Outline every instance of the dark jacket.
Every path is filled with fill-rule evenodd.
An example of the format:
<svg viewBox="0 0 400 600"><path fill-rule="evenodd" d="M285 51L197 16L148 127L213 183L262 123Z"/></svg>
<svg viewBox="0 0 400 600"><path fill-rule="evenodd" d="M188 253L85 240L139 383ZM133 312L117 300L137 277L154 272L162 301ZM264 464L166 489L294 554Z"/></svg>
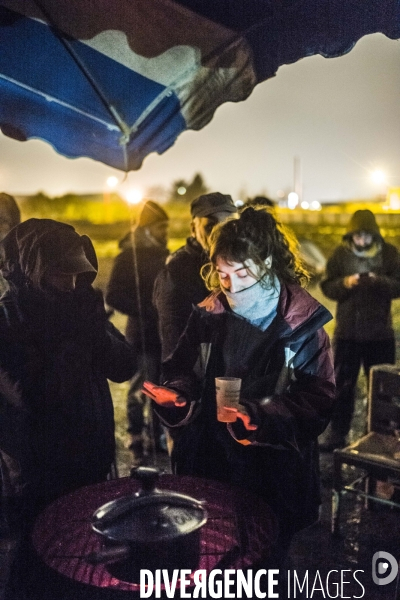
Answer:
<svg viewBox="0 0 400 600"><path fill-rule="evenodd" d="M165 385L179 391L188 401L186 407L171 409L156 408L174 436L173 464L177 473L213 478L243 486L265 498L275 511L284 530L291 532L315 521L320 500L317 438L327 425L335 395L332 359L329 340L322 327L331 317L327 310L298 285L282 286L277 315L265 333L229 310L223 294L210 296L193 310L187 328L171 358L164 363ZM241 398L259 429L251 432L244 429L239 420L233 425L225 425L216 421L215 380L216 376L233 376L242 378Z"/></svg>
<svg viewBox="0 0 400 600"><path fill-rule="evenodd" d="M127 339L141 352L141 335L140 331L138 297L134 267L134 259L131 236L129 233L120 243L121 252L116 258L111 273L106 295L107 304L122 313L128 315L126 334ZM144 327L146 350L160 353L160 344L157 320L157 314L152 302L153 285L157 275L164 265L169 251L164 247L157 245L146 236L143 229L139 227L135 230L136 257L137 261L141 308Z"/></svg>
<svg viewBox="0 0 400 600"><path fill-rule="evenodd" d="M391 315L391 300L400 296L400 254L394 246L383 241L379 242L381 249L374 257L357 256L353 251L346 236L343 243L337 247L327 264L325 279L320 284L323 292L327 297L337 302L335 338L362 342L390 339L394 337ZM375 278L364 277L360 279L360 283L349 290L344 284L344 277L357 273L367 273L371 271L377 274Z"/></svg>
<svg viewBox="0 0 400 600"><path fill-rule="evenodd" d="M43 251L47 235L45 219L39 224L24 222L24 235L7 241L7 247L3 251L2 266L10 284L10 289L0 302L0 377L16 395L1 394L0 449L20 466L23 491L29 502L46 502L78 487L105 479L114 459L115 451L113 406L107 379L120 382L130 379L134 370L133 351L122 335L107 320L102 297L90 286L96 272L79 274L75 291L47 294L38 286L48 265ZM74 234L79 239L71 226L51 221L49 227L59 247ZM87 258L97 268L94 250L89 239L81 236Z"/></svg>
<svg viewBox="0 0 400 600"><path fill-rule="evenodd" d="M153 303L158 313L159 327L162 349L162 359L166 358L173 352L184 329L194 306L206 298L209 293L200 274L201 269L208 259L201 246L194 237L187 238L186 245L180 248L170 256L165 266L157 277L154 287L153 298Z"/></svg>

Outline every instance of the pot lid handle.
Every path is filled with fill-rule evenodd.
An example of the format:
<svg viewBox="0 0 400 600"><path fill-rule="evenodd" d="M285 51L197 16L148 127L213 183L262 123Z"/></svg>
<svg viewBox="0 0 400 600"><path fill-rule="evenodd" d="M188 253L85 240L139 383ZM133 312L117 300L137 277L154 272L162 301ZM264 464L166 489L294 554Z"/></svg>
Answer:
<svg viewBox="0 0 400 600"><path fill-rule="evenodd" d="M141 489L134 495L140 496L149 494L153 493L156 489L156 484L159 478L160 473L159 470L151 467L135 467L131 469L130 476L132 478L138 479L141 483Z"/></svg>

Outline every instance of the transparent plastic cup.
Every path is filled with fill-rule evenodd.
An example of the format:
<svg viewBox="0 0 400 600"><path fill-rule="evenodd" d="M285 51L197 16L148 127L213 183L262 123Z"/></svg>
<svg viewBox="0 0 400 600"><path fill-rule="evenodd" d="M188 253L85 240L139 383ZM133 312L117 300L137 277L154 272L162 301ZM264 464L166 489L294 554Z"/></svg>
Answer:
<svg viewBox="0 0 400 600"><path fill-rule="evenodd" d="M221 422L230 423L236 421L237 417L235 410L237 410L240 398L241 380L240 378L230 377L215 377L217 409L217 420ZM228 407L234 410L226 410L226 407Z"/></svg>

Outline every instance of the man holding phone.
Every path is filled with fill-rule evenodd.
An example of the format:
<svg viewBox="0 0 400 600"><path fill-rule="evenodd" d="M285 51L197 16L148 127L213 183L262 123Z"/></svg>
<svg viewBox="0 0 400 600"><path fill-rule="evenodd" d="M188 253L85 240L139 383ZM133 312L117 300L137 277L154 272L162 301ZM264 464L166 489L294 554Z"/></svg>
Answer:
<svg viewBox="0 0 400 600"><path fill-rule="evenodd" d="M358 210L352 215L342 242L334 251L327 264L326 275L320 284L323 292L328 298L337 301L336 322L333 343L337 392L337 400L331 423L320 440L320 450L331 451L335 448L344 446L351 424L354 409L355 391L359 372L362 365L368 381L369 370L373 365L387 363L395 364L395 341L391 315L391 300L400 296L400 255L397 249L383 239L374 215L370 210Z"/></svg>

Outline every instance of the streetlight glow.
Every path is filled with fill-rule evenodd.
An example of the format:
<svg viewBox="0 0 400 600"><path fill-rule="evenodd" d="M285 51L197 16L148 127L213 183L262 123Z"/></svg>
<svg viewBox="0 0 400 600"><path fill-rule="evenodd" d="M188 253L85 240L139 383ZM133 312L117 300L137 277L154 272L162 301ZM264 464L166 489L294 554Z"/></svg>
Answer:
<svg viewBox="0 0 400 600"><path fill-rule="evenodd" d="M136 188L131 188L133 189L128 190L126 194L126 200L130 205L134 205L138 204L142 201L143 195L142 191L140 189Z"/></svg>
<svg viewBox="0 0 400 600"><path fill-rule="evenodd" d="M289 209L293 209L298 205L299 201L299 195L295 192L290 192L288 195L288 207Z"/></svg>
<svg viewBox="0 0 400 600"><path fill-rule="evenodd" d="M114 189L118 184L118 178L115 176L111 176L107 178L106 183L109 189Z"/></svg>
<svg viewBox="0 0 400 600"><path fill-rule="evenodd" d="M386 182L386 174L380 169L376 169L371 173L371 177L372 181L376 184L382 184Z"/></svg>

